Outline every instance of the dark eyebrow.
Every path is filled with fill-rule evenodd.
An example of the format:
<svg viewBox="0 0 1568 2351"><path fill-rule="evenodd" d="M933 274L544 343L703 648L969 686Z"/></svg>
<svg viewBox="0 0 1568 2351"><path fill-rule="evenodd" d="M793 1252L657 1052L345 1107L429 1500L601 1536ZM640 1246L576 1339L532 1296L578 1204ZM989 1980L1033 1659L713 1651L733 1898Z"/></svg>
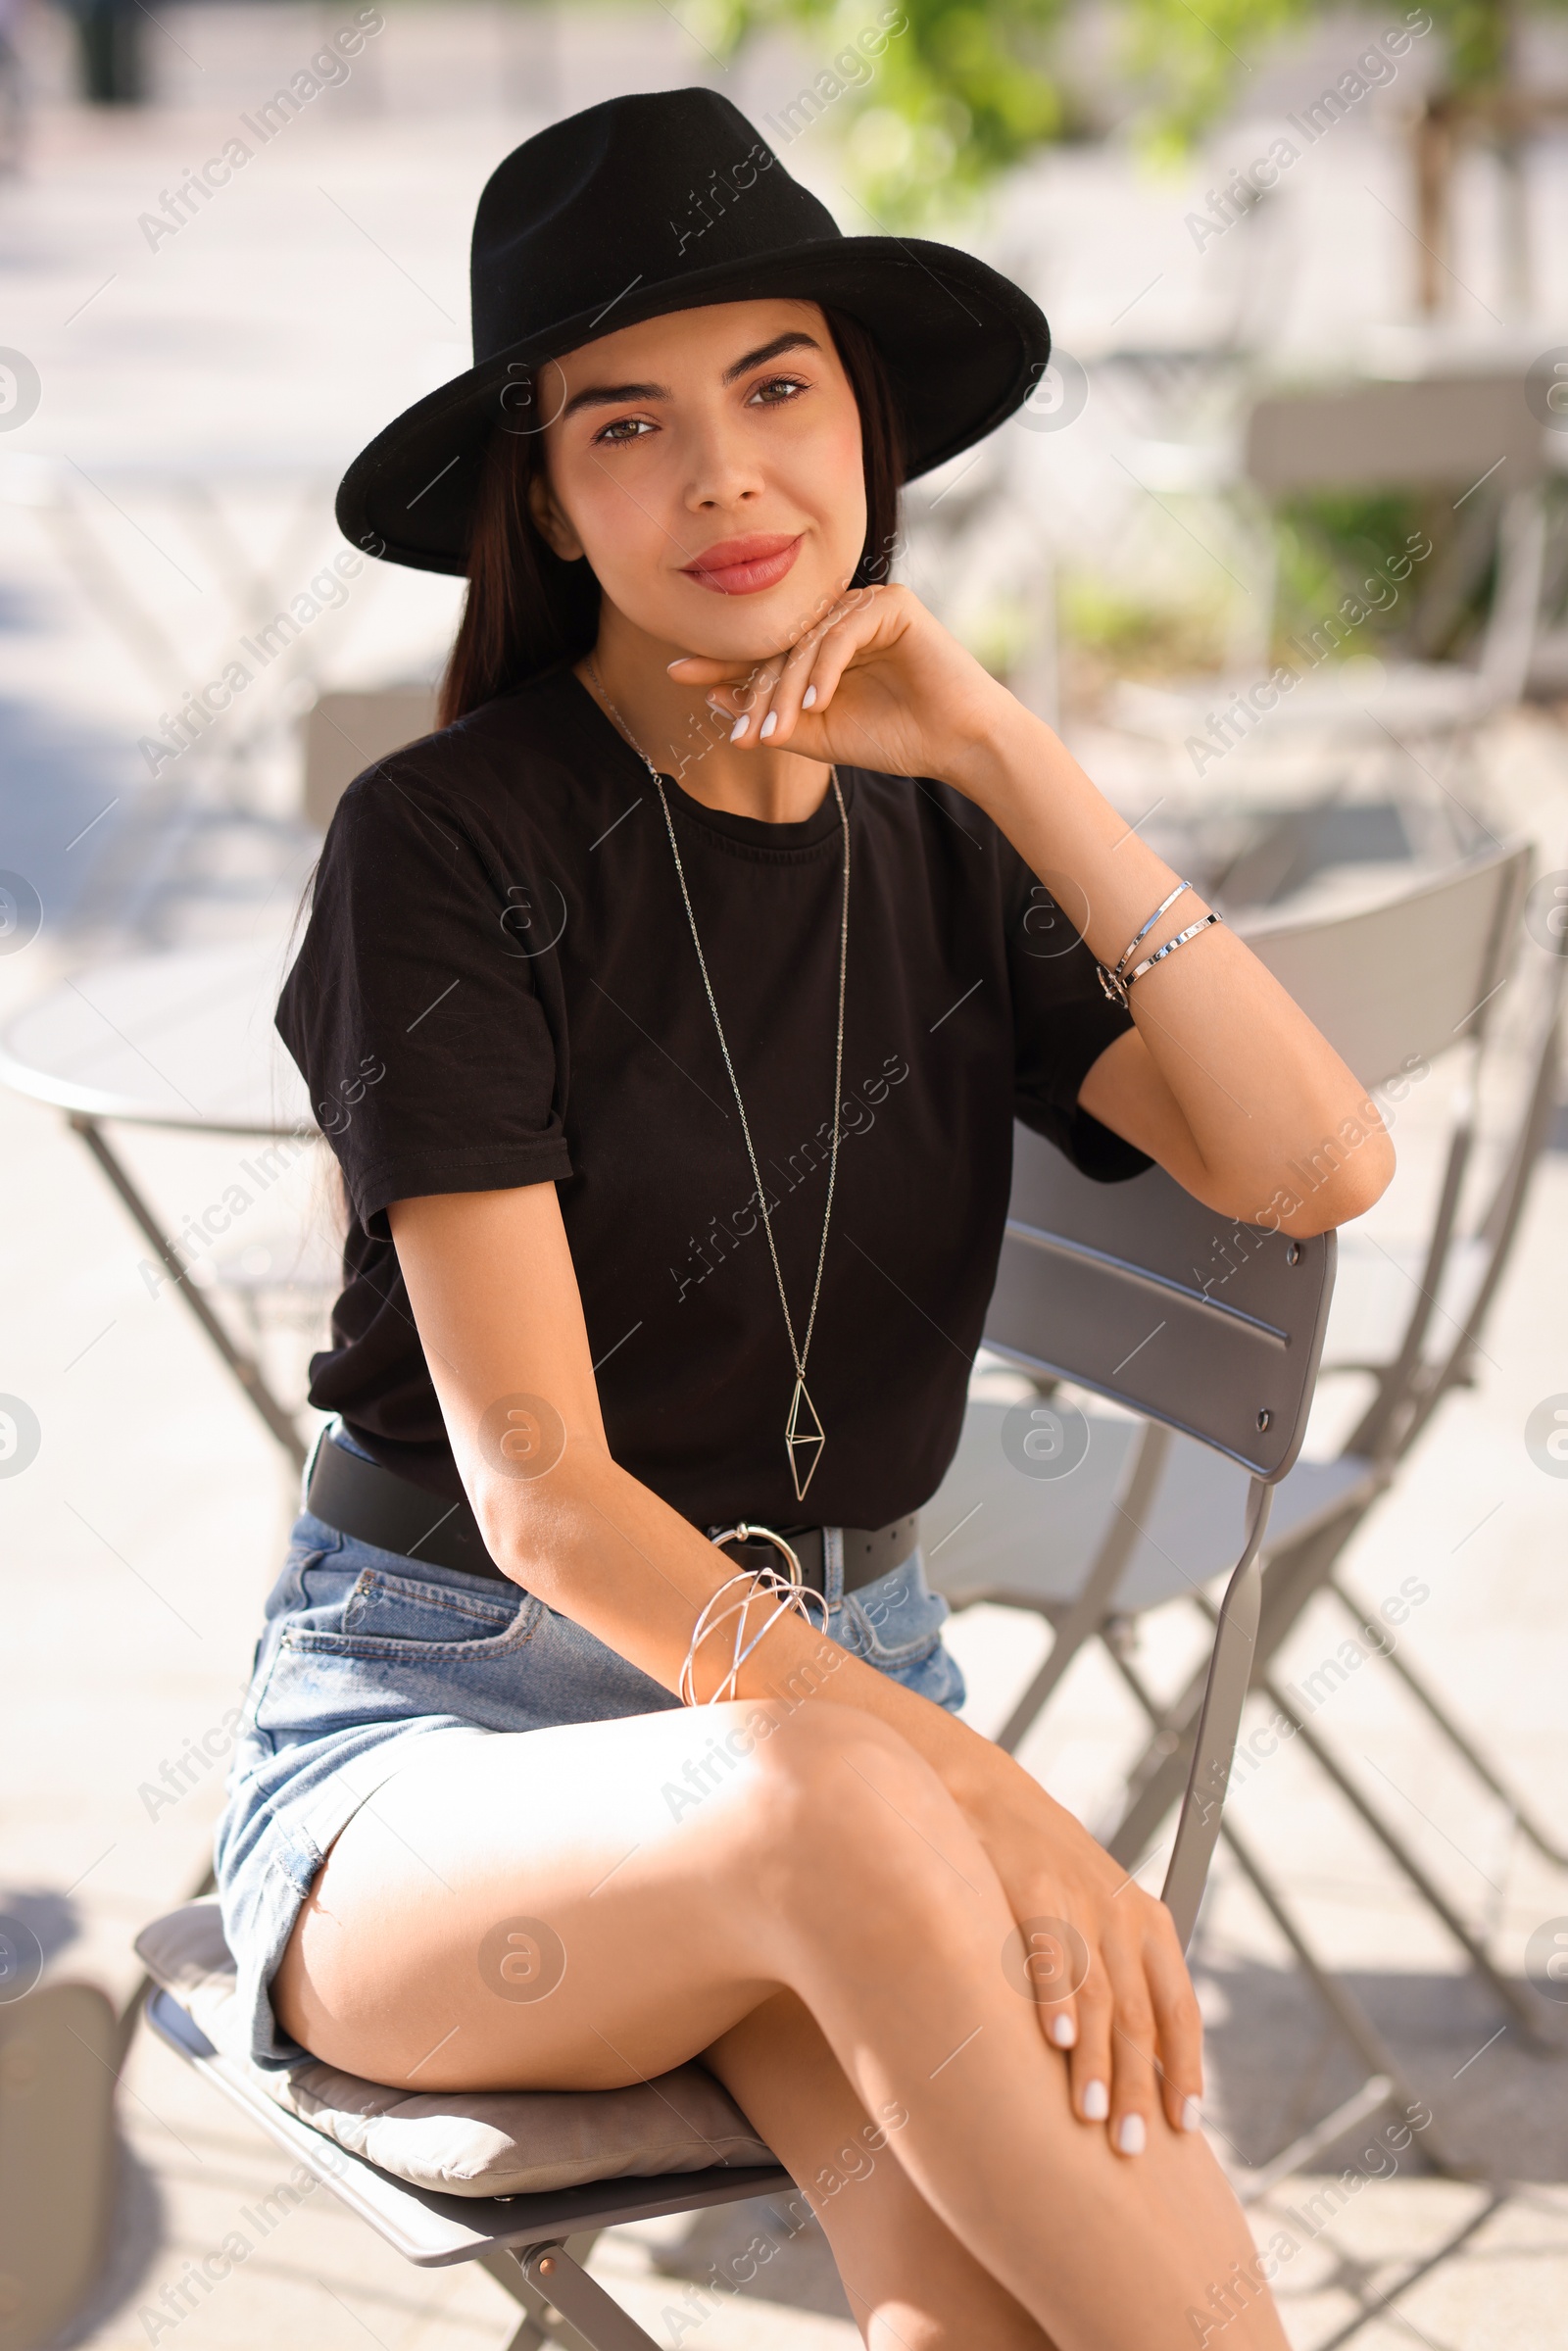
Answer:
<svg viewBox="0 0 1568 2351"><path fill-rule="evenodd" d="M669 400L674 396L668 387L651 382L634 382L613 386L585 387L570 398L561 413L564 419L583 409L628 404L643 401ZM729 385L751 370L794 349L821 350L815 338L801 330L788 331L743 357L723 371L722 382Z"/></svg>
<svg viewBox="0 0 1568 2351"><path fill-rule="evenodd" d="M587 387L572 396L561 413L564 418L586 407L600 407L653 400L667 400L673 397L668 387L649 382L635 382L614 386Z"/></svg>
<svg viewBox="0 0 1568 2351"><path fill-rule="evenodd" d="M721 380L726 384L732 383L756 367L762 365L792 349L807 348L819 351L821 347L813 337L802 330L791 330L780 335L765 345L744 356L725 370Z"/></svg>

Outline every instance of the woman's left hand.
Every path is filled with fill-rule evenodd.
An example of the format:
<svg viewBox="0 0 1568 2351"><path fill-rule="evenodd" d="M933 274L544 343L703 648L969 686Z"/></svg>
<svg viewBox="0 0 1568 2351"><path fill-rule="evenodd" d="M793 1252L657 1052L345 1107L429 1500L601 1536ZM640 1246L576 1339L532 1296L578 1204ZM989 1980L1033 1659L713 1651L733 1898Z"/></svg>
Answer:
<svg viewBox="0 0 1568 2351"><path fill-rule="evenodd" d="M1201 2019L1173 1919L1163 1902L1144 1890L1062 1806L1017 1766L1005 1773L999 1764L957 1800L997 1872L1014 1918L1017 1940L1004 1964L1015 1990L1036 2002L1047 2038L1066 2054L1074 2112L1087 2123L1104 2123L1117 2153L1137 2154L1160 2114L1175 2132L1197 2130L1203 2086Z"/></svg>
<svg viewBox="0 0 1568 2351"><path fill-rule="evenodd" d="M1007 700L1004 690L905 586L887 585L850 590L790 648L741 670L731 661L687 656L669 664L669 675L681 684L707 687L710 705L737 722L731 738L739 749L788 749L809 759L960 783L966 759Z"/></svg>

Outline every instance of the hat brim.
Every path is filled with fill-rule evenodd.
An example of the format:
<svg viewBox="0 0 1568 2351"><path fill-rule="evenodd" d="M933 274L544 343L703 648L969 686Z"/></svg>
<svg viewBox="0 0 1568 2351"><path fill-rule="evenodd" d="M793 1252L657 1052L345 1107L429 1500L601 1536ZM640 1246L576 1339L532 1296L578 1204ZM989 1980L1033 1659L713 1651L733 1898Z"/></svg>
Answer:
<svg viewBox="0 0 1568 2351"><path fill-rule="evenodd" d="M384 561L446 574L466 574L471 513L483 453L496 430L538 431L541 421L519 405L530 368L592 340L654 316L724 302L784 297L815 300L850 313L867 328L879 347L899 400L906 435L906 477L913 479L984 438L1020 407L1048 364L1052 337L1043 313L1015 284L963 251L924 240L848 236L762 254L627 292L594 314L581 313L500 352L411 406L359 454L342 478L335 506L338 524L350 542Z"/></svg>

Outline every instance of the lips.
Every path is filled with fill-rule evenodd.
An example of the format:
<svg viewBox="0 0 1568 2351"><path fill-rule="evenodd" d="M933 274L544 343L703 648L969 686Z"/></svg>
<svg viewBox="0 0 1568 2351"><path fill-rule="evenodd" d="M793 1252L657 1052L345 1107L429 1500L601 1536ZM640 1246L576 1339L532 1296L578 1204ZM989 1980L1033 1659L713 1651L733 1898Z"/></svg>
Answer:
<svg viewBox="0 0 1568 2351"><path fill-rule="evenodd" d="M769 588L784 578L793 565L804 534L755 534L716 543L684 568L684 575L703 587L724 595L746 595Z"/></svg>

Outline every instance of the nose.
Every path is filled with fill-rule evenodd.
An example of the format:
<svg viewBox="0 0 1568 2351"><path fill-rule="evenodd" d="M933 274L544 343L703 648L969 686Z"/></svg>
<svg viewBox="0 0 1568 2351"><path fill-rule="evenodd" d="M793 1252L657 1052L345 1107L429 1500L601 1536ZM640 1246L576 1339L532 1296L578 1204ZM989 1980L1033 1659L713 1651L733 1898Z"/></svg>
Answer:
<svg viewBox="0 0 1568 2351"><path fill-rule="evenodd" d="M760 498L766 486L760 463L748 437L723 411L691 424L685 505L692 514L737 510Z"/></svg>

